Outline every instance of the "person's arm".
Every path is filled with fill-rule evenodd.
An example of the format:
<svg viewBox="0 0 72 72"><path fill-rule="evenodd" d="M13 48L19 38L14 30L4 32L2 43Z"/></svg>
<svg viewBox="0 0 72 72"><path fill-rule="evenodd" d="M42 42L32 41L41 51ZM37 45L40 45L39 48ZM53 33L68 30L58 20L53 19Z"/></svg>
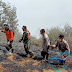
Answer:
<svg viewBox="0 0 72 72"><path fill-rule="evenodd" d="M68 44L66 44L66 46L70 54L70 49Z"/></svg>
<svg viewBox="0 0 72 72"><path fill-rule="evenodd" d="M23 39L23 36L19 41L20 43Z"/></svg>
<svg viewBox="0 0 72 72"><path fill-rule="evenodd" d="M3 31L1 30L0 30L1 33Z"/></svg>
<svg viewBox="0 0 72 72"><path fill-rule="evenodd" d="M56 48L58 46L58 42L57 41L54 45L50 45L50 47L52 47Z"/></svg>
<svg viewBox="0 0 72 72"><path fill-rule="evenodd" d="M70 50L69 45L65 40L66 47L68 50L70 54Z"/></svg>
<svg viewBox="0 0 72 72"><path fill-rule="evenodd" d="M5 34L5 30L0 30L0 32L4 32Z"/></svg>
<svg viewBox="0 0 72 72"><path fill-rule="evenodd" d="M19 41L20 43L23 39L23 35L22 37Z"/></svg>

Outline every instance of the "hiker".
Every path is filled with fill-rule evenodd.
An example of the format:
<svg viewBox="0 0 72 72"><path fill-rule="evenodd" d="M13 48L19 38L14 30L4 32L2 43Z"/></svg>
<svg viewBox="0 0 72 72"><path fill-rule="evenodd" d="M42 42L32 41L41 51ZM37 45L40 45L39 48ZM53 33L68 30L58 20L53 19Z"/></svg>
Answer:
<svg viewBox="0 0 72 72"><path fill-rule="evenodd" d="M41 53L42 57L43 55L43 60L46 60L44 59L48 60L48 55L49 57L48 51L50 43L49 37L48 36L45 32L45 29L41 29L40 32L41 36L42 35L43 42L42 46L43 44L43 49ZM46 57L46 58L45 59L45 57Z"/></svg>
<svg viewBox="0 0 72 72"><path fill-rule="evenodd" d="M14 35L13 31L9 29L9 25L8 24L4 24L4 26L5 30L0 30L0 32L2 32L6 34L7 42L6 49L10 52L7 54L12 54L13 53L12 44L14 39Z"/></svg>
<svg viewBox="0 0 72 72"><path fill-rule="evenodd" d="M22 37L19 41L20 43L23 39L24 48L26 53L26 57L29 53L30 57L34 56L33 55L33 54L30 50L30 43L31 45L30 38L30 32L28 31L26 26L23 26L22 28L23 32L23 36Z"/></svg>
<svg viewBox="0 0 72 72"><path fill-rule="evenodd" d="M63 34L59 34L58 38L59 36L59 38L56 43L55 45L50 45L50 47L58 47L61 52L66 52L70 53L70 49L68 44L66 40L64 39L64 35ZM66 58L67 56L68 55L63 53L61 56L61 58Z"/></svg>

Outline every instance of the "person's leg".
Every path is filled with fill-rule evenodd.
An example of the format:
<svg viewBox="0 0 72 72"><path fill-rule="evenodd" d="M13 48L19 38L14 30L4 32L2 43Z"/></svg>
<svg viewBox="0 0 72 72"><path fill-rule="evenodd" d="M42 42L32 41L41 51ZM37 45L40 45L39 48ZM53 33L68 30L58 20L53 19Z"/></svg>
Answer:
<svg viewBox="0 0 72 72"><path fill-rule="evenodd" d="M63 52L63 55L62 53L61 58L67 58L68 56L69 55ZM66 50L64 51L69 53L68 50Z"/></svg>
<svg viewBox="0 0 72 72"><path fill-rule="evenodd" d="M48 46L47 48L47 52L49 50L50 46Z"/></svg>
<svg viewBox="0 0 72 72"><path fill-rule="evenodd" d="M41 57L42 55L44 60L45 56L45 52L42 51L41 53Z"/></svg>
<svg viewBox="0 0 72 72"><path fill-rule="evenodd" d="M31 56L32 58L33 54L30 50L30 43L29 41L26 45L27 47L28 54L32 55Z"/></svg>
<svg viewBox="0 0 72 72"><path fill-rule="evenodd" d="M48 51L50 46L48 46L47 48L46 57L47 61L49 56Z"/></svg>
<svg viewBox="0 0 72 72"><path fill-rule="evenodd" d="M65 59L64 54L61 54L62 61L61 59L60 63L61 65L65 64L65 60L63 59Z"/></svg>
<svg viewBox="0 0 72 72"><path fill-rule="evenodd" d="M8 47L7 45L6 48L9 52L10 48L9 45Z"/></svg>
<svg viewBox="0 0 72 72"><path fill-rule="evenodd" d="M12 54L14 51L14 49L12 49L12 44L9 45L10 49L9 52L11 49Z"/></svg>
<svg viewBox="0 0 72 72"><path fill-rule="evenodd" d="M46 54L46 59L48 60L49 55L47 51Z"/></svg>
<svg viewBox="0 0 72 72"><path fill-rule="evenodd" d="M12 54L14 50L14 48L13 50L12 45L13 41L10 41L10 45L9 46L11 50Z"/></svg>
<svg viewBox="0 0 72 72"><path fill-rule="evenodd" d="M6 48L9 52L4 53L7 55L11 55L13 53L12 48L12 42L14 41L10 41L10 44L6 46Z"/></svg>
<svg viewBox="0 0 72 72"><path fill-rule="evenodd" d="M25 44L24 46L25 50L27 56L29 53L32 58L33 54L31 51L30 52L27 46Z"/></svg>
<svg viewBox="0 0 72 72"><path fill-rule="evenodd" d="M13 41L10 41L10 45L7 45L6 48L9 52L12 48L12 45ZM13 50L12 51L13 53Z"/></svg>
<svg viewBox="0 0 72 72"><path fill-rule="evenodd" d="M27 55L29 54L29 53L28 49L26 45L24 45L24 48Z"/></svg>
<svg viewBox="0 0 72 72"><path fill-rule="evenodd" d="M11 42L9 46L11 48L8 50L12 49L12 45Z"/></svg>

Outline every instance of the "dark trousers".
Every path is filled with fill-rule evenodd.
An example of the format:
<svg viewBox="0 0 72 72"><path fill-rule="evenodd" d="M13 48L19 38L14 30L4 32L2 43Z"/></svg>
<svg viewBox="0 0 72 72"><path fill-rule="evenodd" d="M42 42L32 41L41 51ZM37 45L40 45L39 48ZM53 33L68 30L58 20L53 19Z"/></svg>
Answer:
<svg viewBox="0 0 72 72"><path fill-rule="evenodd" d="M33 53L29 51L28 46L27 49L25 44L24 47L26 54L34 55L33 54Z"/></svg>
<svg viewBox="0 0 72 72"><path fill-rule="evenodd" d="M48 53L49 45L46 52L43 52L42 50L41 54L43 57L44 59L46 55L46 59L48 59L49 54Z"/></svg>
<svg viewBox="0 0 72 72"><path fill-rule="evenodd" d="M43 57L44 59L46 55L46 58L47 60L49 55L48 52L43 52L42 50L41 54Z"/></svg>
<svg viewBox="0 0 72 72"><path fill-rule="evenodd" d="M6 46L6 48L9 52L10 49L12 49L12 45L13 41L14 40L10 41L10 44ZM8 39L7 42L9 41Z"/></svg>

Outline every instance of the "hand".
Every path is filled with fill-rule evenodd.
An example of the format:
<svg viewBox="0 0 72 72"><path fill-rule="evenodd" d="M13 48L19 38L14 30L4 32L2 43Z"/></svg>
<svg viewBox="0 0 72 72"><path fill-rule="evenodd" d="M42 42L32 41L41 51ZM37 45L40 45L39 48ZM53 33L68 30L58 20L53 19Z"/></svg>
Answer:
<svg viewBox="0 0 72 72"><path fill-rule="evenodd" d="M26 45L25 48L28 48Z"/></svg>
<svg viewBox="0 0 72 72"><path fill-rule="evenodd" d="M21 40L18 41L21 42Z"/></svg>
<svg viewBox="0 0 72 72"><path fill-rule="evenodd" d="M0 32L2 31L1 29Z"/></svg>
<svg viewBox="0 0 72 72"><path fill-rule="evenodd" d="M61 58L64 58L64 55L61 55Z"/></svg>
<svg viewBox="0 0 72 72"><path fill-rule="evenodd" d="M7 44L10 45L10 41L9 40Z"/></svg>
<svg viewBox="0 0 72 72"><path fill-rule="evenodd" d="M53 46L54 45L50 45L51 49Z"/></svg>

